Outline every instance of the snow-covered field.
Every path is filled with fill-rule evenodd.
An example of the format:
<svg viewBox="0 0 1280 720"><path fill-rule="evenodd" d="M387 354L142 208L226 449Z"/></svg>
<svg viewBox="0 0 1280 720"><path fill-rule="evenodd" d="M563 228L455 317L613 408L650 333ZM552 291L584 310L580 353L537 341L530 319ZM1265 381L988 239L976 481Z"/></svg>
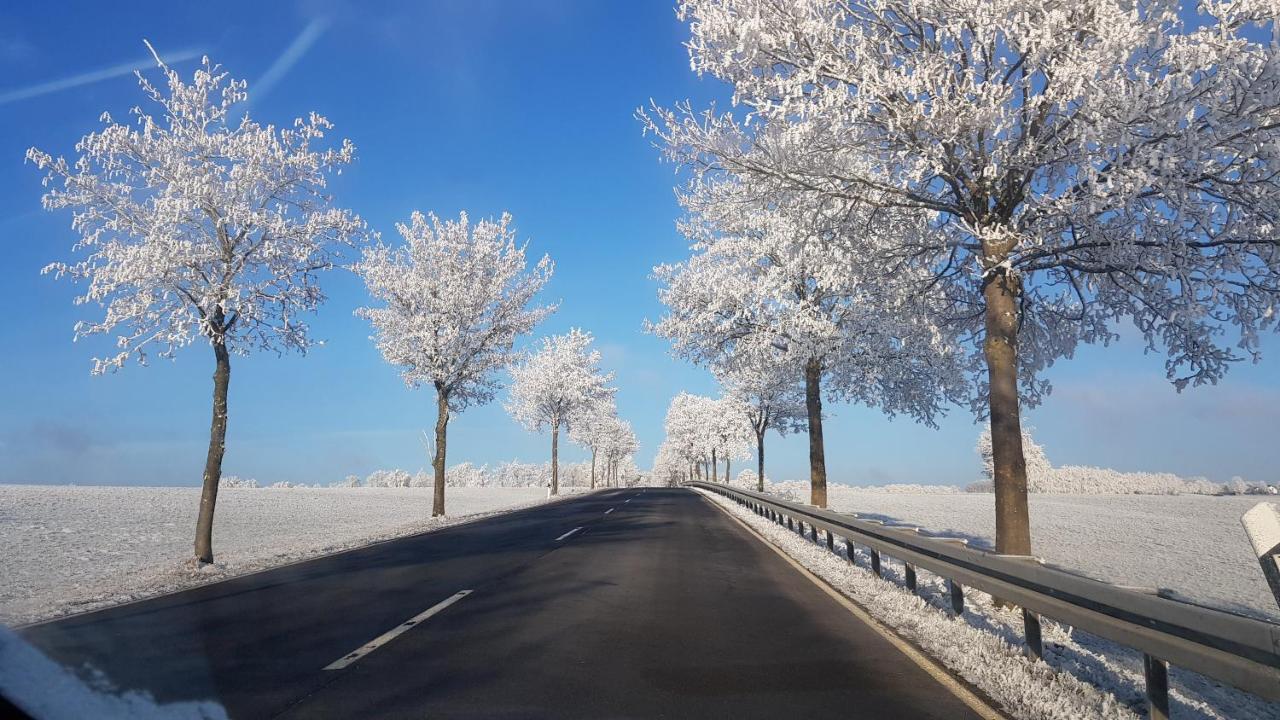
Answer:
<svg viewBox="0 0 1280 720"><path fill-rule="evenodd" d="M965 612L960 621L947 613L948 597L942 580L928 573L919 574L919 596L902 586L903 565L892 560L884 563L885 581L872 575L865 549L857 549L853 566L844 555L843 543L836 543L836 553L827 550L824 542L814 543L719 496L704 492L708 499L739 518L810 571L862 606L871 616L910 641L966 681L981 689L1011 716L1024 720L1078 720L1085 718L1136 720L1146 716L1142 654L1077 630L1046 620L1043 626L1044 662L1032 661L1023 654L1021 615L1016 609L995 609L989 596L971 588L965 592ZM1277 716L1275 705L1177 667L1169 667L1171 716L1185 720L1271 720ZM974 507L952 505L951 515L965 514Z"/></svg>
<svg viewBox="0 0 1280 720"><path fill-rule="evenodd" d="M0 623L20 624L140 598L393 537L431 529L471 517L546 501L545 488L449 488L446 495L448 519L431 521L431 488L222 489L219 493L213 538L216 564L199 571L187 569L183 562L190 557L200 489L190 487L0 486Z"/></svg>
<svg viewBox="0 0 1280 720"><path fill-rule="evenodd" d="M1030 505L1034 553L1052 563L1092 577L1127 586L1171 588L1180 598L1280 622L1280 614L1239 521L1240 515L1259 502L1274 499L1260 496L1030 495ZM990 547L994 537L994 499L989 493L919 494L875 492L834 485L829 487L829 507L842 512L855 512L866 518L916 525L935 533L964 537Z"/></svg>

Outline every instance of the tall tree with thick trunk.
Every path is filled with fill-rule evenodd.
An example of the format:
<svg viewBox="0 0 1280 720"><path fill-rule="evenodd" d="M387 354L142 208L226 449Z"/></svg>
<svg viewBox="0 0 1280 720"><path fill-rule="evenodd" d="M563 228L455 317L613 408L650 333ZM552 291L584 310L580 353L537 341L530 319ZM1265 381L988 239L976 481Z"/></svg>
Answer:
<svg viewBox="0 0 1280 720"><path fill-rule="evenodd" d="M827 507L826 469L824 451L821 388L822 369L820 361L811 357L805 364L805 398L809 445L809 457L811 484L811 504L820 507Z"/></svg>
<svg viewBox="0 0 1280 720"><path fill-rule="evenodd" d="M1031 550L1018 406L1039 403L1049 388L1040 371L1085 343L1107 343L1124 323L1136 327L1151 350L1167 352L1166 375L1177 389L1218 381L1236 360L1259 358L1259 332L1277 328L1274 309L1280 297L1280 255L1275 252L1275 223L1280 214L1280 51L1275 2L1202 0L1185 14L1178 3L1135 3L1116 0L1035 3L1013 0L959 3L942 0L794 0L684 0L680 15L690 21L692 66L729 82L745 117L655 109L651 124L674 158L694 169L695 184L724 172L745 179L760 192L801 194L832 208L872 208L918 216L908 231L886 239L845 231L846 271L872 284L927 298L942 333L972 356L969 399L978 415L990 414L997 490L997 551L1023 555Z"/></svg>
<svg viewBox="0 0 1280 720"><path fill-rule="evenodd" d="M397 248L381 243L368 247L354 269L363 279L372 298L383 305L357 309L356 314L369 320L375 331L374 340L386 361L402 369L402 376L409 388L428 384L436 390L433 516L445 515L447 425L452 414L492 400L498 387L496 373L519 358L512 345L556 309L552 306L534 306L533 299L552 277L553 265L546 255L531 269L527 266L524 245L518 245L509 214L472 224L464 211L457 220L441 220L432 214L412 213L409 223L396 225L404 243Z"/></svg>
<svg viewBox="0 0 1280 720"><path fill-rule="evenodd" d="M212 529L226 440L231 355L258 349L305 352L313 344L302 317L324 301L317 274L334 266L337 249L364 237L365 226L358 216L334 207L325 187L329 176L354 160L354 148L347 140L330 149L317 148L332 125L314 113L283 128L259 125L244 113L230 114L247 99L246 83L234 80L206 58L189 83L155 56L165 82L157 87L138 72L139 84L159 114L135 107L133 123L119 124L103 113L104 128L79 140L80 157L71 163L32 147L26 158L46 173L46 209L73 208L72 227L80 237L75 249L87 255L76 262L50 264L44 271L90 283L78 304L95 303L106 307L103 320L76 324L75 338L114 333L116 354L95 360L93 374L120 369L132 358L145 365L148 351L172 359L180 348L202 341L213 347L215 364L212 421L194 544L194 560L201 564L213 562Z"/></svg>
<svg viewBox="0 0 1280 720"><path fill-rule="evenodd" d="M558 452L559 432L562 427L572 432L582 413L591 408L611 401L615 390L606 385L614 378L612 373L605 374L599 370L600 352L589 349L593 339L589 333L573 328L566 334L544 338L538 352L511 369L513 383L505 407L514 419L531 432L539 432L548 429L552 431L551 466L553 496L558 493Z"/></svg>

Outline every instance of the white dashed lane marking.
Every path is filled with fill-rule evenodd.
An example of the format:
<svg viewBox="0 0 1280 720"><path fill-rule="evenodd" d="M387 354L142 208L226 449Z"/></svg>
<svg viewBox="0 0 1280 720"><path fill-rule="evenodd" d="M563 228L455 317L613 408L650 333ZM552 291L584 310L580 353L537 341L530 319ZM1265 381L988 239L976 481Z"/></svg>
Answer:
<svg viewBox="0 0 1280 720"><path fill-rule="evenodd" d="M558 537L555 541L559 542L564 540L578 531L582 530L581 526L569 531Z"/></svg>
<svg viewBox="0 0 1280 720"><path fill-rule="evenodd" d="M327 666L324 670L339 670L348 666L395 638L420 624L473 592L469 589L460 591L392 629Z"/></svg>

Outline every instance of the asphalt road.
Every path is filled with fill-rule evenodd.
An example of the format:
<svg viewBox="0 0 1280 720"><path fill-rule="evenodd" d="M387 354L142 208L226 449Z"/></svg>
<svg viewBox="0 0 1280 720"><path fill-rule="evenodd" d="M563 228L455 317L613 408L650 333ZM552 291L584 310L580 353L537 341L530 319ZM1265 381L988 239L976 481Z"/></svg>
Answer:
<svg viewBox="0 0 1280 720"><path fill-rule="evenodd" d="M945 687L726 515L690 490L611 490L25 629L21 634L51 656L77 668L90 663L120 688L146 689L160 701L217 700L233 718L477 717L482 718L736 717L971 718L976 714ZM401 633L359 656L351 653L391 631ZM433 614L427 611L465 591L470 591Z"/></svg>

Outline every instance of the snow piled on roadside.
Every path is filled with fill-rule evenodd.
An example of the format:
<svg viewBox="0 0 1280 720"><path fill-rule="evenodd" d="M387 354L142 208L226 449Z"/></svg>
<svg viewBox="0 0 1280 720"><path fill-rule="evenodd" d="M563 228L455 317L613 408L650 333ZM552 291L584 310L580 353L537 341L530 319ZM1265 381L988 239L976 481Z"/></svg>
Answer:
<svg viewBox="0 0 1280 720"><path fill-rule="evenodd" d="M200 492L198 487L0 486L0 603L0 623L23 624L126 602L397 537L438 528L490 514L547 502L545 488L450 488L446 494L449 517L431 520L431 488L221 489L213 536L216 563L196 570L188 566Z"/></svg>
<svg viewBox="0 0 1280 720"><path fill-rule="evenodd" d="M225 720L228 716L223 707L215 702L182 702L160 705L147 693L136 691L119 692L107 685L105 679L99 677L94 682L86 683L69 670L52 661L7 628L0 627L0 693L28 714L42 720L82 720L86 718L131 718L139 720Z"/></svg>
<svg viewBox="0 0 1280 720"><path fill-rule="evenodd" d="M853 566L846 559L842 542L836 541L836 552L827 551L822 533L817 544L715 494L698 491L748 524L776 546L865 609L873 617L913 643L968 682L979 688L1012 716L1026 720L1064 720L1082 718L1128 719L1146 717L1141 654L1047 619L1042 622L1045 662L1033 662L1022 653L1021 611L996 609L988 595L966 587L966 611L960 620L951 616L944 580L924 571L918 572L918 597L902 587L902 564L887 559L882 565L886 580L877 579L869 570L869 558L862 549L856 550ZM1176 667L1170 667L1171 715L1182 720L1269 720L1276 717L1277 706Z"/></svg>

